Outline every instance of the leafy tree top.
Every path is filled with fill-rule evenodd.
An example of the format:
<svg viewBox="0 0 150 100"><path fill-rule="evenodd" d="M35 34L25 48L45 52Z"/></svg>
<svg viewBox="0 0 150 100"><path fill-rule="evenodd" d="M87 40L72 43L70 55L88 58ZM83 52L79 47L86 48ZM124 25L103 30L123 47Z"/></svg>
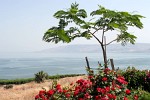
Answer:
<svg viewBox="0 0 150 100"><path fill-rule="evenodd" d="M91 20L87 21L86 20L87 16L87 12L83 9L80 9L78 8L79 4L75 3L73 3L70 8L65 11L64 10L60 10L55 13L54 16L56 18L60 21L59 22L58 26L52 27L44 34L43 39L43 40L47 42L51 42L58 43L62 41L63 42L68 43L75 39L76 38L83 37L87 39L91 39L93 37L98 41L101 46L103 53L104 65L106 69L107 67L107 62L108 64L106 50L106 46L110 44L115 41L118 42L119 42L123 45L127 45L125 44L129 42L129 43L134 44L137 37L129 32L128 33L128 28L131 27L136 27L140 29L143 28L143 25L140 19L145 17L142 16L137 14L132 14L128 12L116 11L107 9L101 6L99 6L98 10L93 11L89 14L92 18ZM114 31L114 30L118 31L118 33L115 39L107 43L105 33L109 31ZM101 33L101 36L97 36L96 33Z"/></svg>
<svg viewBox="0 0 150 100"><path fill-rule="evenodd" d="M137 37L132 34L128 32L128 27L136 27L140 29L143 28L143 25L141 21L139 20L144 17L143 16L136 14L132 14L128 12L116 11L107 9L101 6L99 6L98 10L96 10L90 13L90 16L92 16L92 19L89 21L85 21L85 18L87 18L87 13L84 9L80 9L78 8L79 4L75 3L73 3L70 8L65 11L64 10L60 10L55 13L54 16L56 18L60 21L59 22L58 26L51 27L44 35L43 38L44 41L48 42L52 42L57 43L61 41L64 42L68 43L75 39L75 38L82 37L89 39L93 37L95 37L98 41L100 44L104 45L104 41L103 38L105 34L104 33L108 31L110 31L117 30L118 32L116 39L113 40L106 44L109 44L115 41L120 42L124 45L128 42L134 44L136 38ZM100 39L97 37L96 37L95 33L100 32L98 31L102 31L102 38Z"/></svg>

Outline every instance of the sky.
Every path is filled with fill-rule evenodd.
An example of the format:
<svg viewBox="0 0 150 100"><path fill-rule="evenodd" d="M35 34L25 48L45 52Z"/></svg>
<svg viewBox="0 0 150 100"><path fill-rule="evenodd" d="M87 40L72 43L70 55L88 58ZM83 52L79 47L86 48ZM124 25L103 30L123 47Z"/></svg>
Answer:
<svg viewBox="0 0 150 100"><path fill-rule="evenodd" d="M44 42L42 38L44 34L50 27L55 26L57 25L58 21L58 20L53 17L53 14L57 11L62 9L65 10L69 8L71 4L75 2L79 3L79 8L84 8L88 13L88 14L92 11L98 9L98 5L102 5L106 8L114 10L121 11L135 12L144 16L146 17L140 21L144 24L144 28L140 30L140 29L133 28L131 31L137 36L137 43L150 43L150 33L149 35L150 29L150 15L149 10L150 8L149 3L150 5L150 0L85 0L33 0L0 0L0 53L7 52L26 52L39 51L45 49L62 45L67 45L61 43L57 44ZM98 42L93 39L88 41L82 38L80 39L76 39L71 43L69 44L95 44Z"/></svg>

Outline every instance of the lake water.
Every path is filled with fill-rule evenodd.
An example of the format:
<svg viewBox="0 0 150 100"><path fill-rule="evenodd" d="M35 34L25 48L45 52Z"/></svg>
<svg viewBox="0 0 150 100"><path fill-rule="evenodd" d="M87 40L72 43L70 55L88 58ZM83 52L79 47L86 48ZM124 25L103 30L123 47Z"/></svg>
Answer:
<svg viewBox="0 0 150 100"><path fill-rule="evenodd" d="M85 58L87 56L89 60L90 66L95 68L99 65L97 63L98 61L102 62L102 58L101 53L8 53L2 53L4 54L0 54L0 79L8 79L25 78L34 77L34 74L42 70L46 72L50 75L65 74L76 74L81 73L79 74L86 73L85 68L86 65ZM109 58L113 58L114 60L115 68L119 67L120 69L124 69L128 67L129 66L134 66L138 69L150 69L150 53L108 53Z"/></svg>

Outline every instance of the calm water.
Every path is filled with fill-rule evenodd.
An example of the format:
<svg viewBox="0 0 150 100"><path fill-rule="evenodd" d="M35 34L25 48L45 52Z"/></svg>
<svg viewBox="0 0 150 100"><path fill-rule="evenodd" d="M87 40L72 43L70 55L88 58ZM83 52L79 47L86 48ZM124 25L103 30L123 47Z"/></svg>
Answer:
<svg viewBox="0 0 150 100"><path fill-rule="evenodd" d="M51 75L62 74L70 74L75 73L73 74L82 73L86 73L85 68L86 65L85 58L87 56L89 60L91 68L92 67L97 67L97 62L100 61L101 63L102 59L101 54L99 53L55 53L52 54L48 53L20 53L14 54L16 53L7 54L3 53L5 54L0 54L0 79L10 79L21 78L34 77L34 74L38 72L39 71L43 70ZM107 58L113 58L114 60L115 65L116 69L118 67L123 69L128 67L129 66L136 66L136 68L141 69L150 69L150 53L108 53L109 57Z"/></svg>

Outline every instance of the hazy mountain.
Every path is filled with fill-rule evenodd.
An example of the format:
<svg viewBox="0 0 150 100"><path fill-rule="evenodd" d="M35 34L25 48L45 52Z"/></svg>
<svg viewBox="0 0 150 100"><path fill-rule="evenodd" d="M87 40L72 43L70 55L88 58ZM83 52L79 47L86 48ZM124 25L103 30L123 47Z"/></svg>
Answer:
<svg viewBox="0 0 150 100"><path fill-rule="evenodd" d="M39 52L52 53L59 53L57 52L66 53L79 53L77 52L83 53L81 52L87 53L102 52L101 49L101 48L99 44L87 45L89 44L85 45L78 44L80 45L70 45L57 47L44 50L43 50ZM129 44L125 46L123 46L120 44L112 44L107 46L107 52L150 52L150 44L148 43L138 43L134 45Z"/></svg>

